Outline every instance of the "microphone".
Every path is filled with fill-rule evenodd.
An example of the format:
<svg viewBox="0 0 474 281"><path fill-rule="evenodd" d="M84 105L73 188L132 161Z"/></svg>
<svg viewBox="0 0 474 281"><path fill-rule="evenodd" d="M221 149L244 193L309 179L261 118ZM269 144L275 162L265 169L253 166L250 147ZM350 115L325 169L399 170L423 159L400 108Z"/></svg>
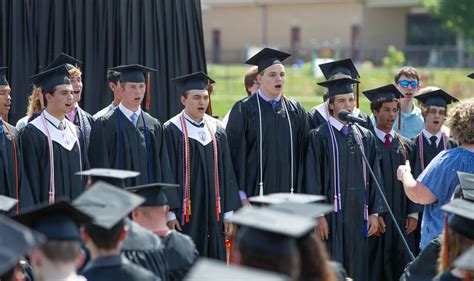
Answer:
<svg viewBox="0 0 474 281"><path fill-rule="evenodd" d="M341 110L338 114L339 119L350 123L366 123L366 120L363 119L359 117L355 116L351 114L346 110Z"/></svg>

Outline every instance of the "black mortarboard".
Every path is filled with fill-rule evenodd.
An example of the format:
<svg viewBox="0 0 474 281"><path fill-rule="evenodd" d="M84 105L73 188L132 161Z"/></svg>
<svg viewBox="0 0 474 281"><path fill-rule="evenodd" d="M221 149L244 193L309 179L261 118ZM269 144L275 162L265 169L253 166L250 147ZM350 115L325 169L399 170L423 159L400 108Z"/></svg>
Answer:
<svg viewBox="0 0 474 281"><path fill-rule="evenodd" d="M0 211L7 212L11 210L16 204L18 202L16 199L12 198L2 195L0 195Z"/></svg>
<svg viewBox="0 0 474 281"><path fill-rule="evenodd" d="M245 280L252 281L250 280L269 281L290 281L287 276L276 273L248 267L233 265L227 266L225 262L204 258L199 258L184 279L186 281L200 281L204 280L209 281L217 281L226 280L230 281Z"/></svg>
<svg viewBox="0 0 474 281"><path fill-rule="evenodd" d="M5 86L9 85L8 80L7 82L6 74L8 67L0 67L0 86Z"/></svg>
<svg viewBox="0 0 474 281"><path fill-rule="evenodd" d="M328 97L333 97L337 95L344 94L353 93L352 85L358 83L359 83L359 81L349 78L340 78L342 79L338 79L330 80L318 83L317 84L328 89Z"/></svg>
<svg viewBox="0 0 474 281"><path fill-rule="evenodd" d="M349 76L353 79L357 79L361 77L360 76L354 64L350 58L347 59L339 60L327 63L321 64L319 66L326 79L328 79L332 76L338 73L342 73Z"/></svg>
<svg viewBox="0 0 474 281"><path fill-rule="evenodd" d="M27 253L30 249L42 245L47 239L41 234L28 228L25 226L4 216L0 216L0 267L0 276L12 269L17 263L21 257Z"/></svg>
<svg viewBox="0 0 474 281"><path fill-rule="evenodd" d="M459 101L458 99L450 95L443 90L438 88L435 88L435 90L418 95L413 98L415 98L421 103L428 106L430 105L434 106L443 107L447 107L448 104Z"/></svg>
<svg viewBox="0 0 474 281"><path fill-rule="evenodd" d="M258 73L262 72L264 70L270 66L276 64L282 64L282 62L286 59L291 56L291 54L279 51L274 49L268 48L264 48L252 57L245 62L247 64L254 65L258 66Z"/></svg>
<svg viewBox="0 0 474 281"><path fill-rule="evenodd" d="M110 229L124 218L134 209L142 204L145 200L144 198L104 182L96 182L90 189L83 193L72 202L74 206L93 218L93 224L105 229Z"/></svg>
<svg viewBox="0 0 474 281"><path fill-rule="evenodd" d="M474 271L474 247L473 245L470 249L465 252L458 258L453 262L454 267L459 268L463 270L470 271Z"/></svg>
<svg viewBox="0 0 474 281"><path fill-rule="evenodd" d="M267 208L274 210L284 212L290 214L311 218L315 218L320 217L324 215L333 211L333 206L329 204L313 203L302 204L302 203L285 202L285 203L271 205Z"/></svg>
<svg viewBox="0 0 474 281"><path fill-rule="evenodd" d="M141 173L134 171L123 170L115 169L95 168L93 169L75 173L76 175L85 176L92 176L92 182L103 181L115 186L125 188L125 179L137 177Z"/></svg>
<svg viewBox="0 0 474 281"><path fill-rule="evenodd" d="M472 73L467 76L468 77L472 79L474 79L474 73Z"/></svg>
<svg viewBox="0 0 474 281"><path fill-rule="evenodd" d="M121 74L120 82L123 83L128 82L132 82L137 83L146 82L146 76L145 74L149 72L156 72L156 69L154 69L137 64L133 64L129 65L123 65L110 68L110 70L112 70L120 72Z"/></svg>
<svg viewBox="0 0 474 281"><path fill-rule="evenodd" d="M82 66L82 62L73 57L63 53L62 53L56 57L50 64L46 66L43 70L44 71L63 65L65 65L68 70L70 70L76 67L79 68Z"/></svg>
<svg viewBox="0 0 474 281"><path fill-rule="evenodd" d="M178 77L177 77L170 80L175 82L179 90L179 94L182 95L187 91L192 90L207 90L208 88L209 83L212 84L216 83L213 79L209 77L203 72L196 72L194 73Z"/></svg>
<svg viewBox="0 0 474 281"><path fill-rule="evenodd" d="M36 87L41 87L43 95L44 94L49 91L52 91L56 86L66 84L71 84L70 79L70 75L65 65L60 65L60 66L44 71L33 76L31 78Z"/></svg>
<svg viewBox="0 0 474 281"><path fill-rule="evenodd" d="M253 203L270 204L278 204L286 202L299 203L303 204L321 201L325 199L325 196L306 194L277 193L268 194L268 195L248 197L249 201Z"/></svg>
<svg viewBox="0 0 474 281"><path fill-rule="evenodd" d="M173 189L179 187L179 184L157 183L150 184L142 185L131 187L126 188L127 191L132 192L144 197L146 201L141 206L158 206L167 205L168 201L167 197L164 190Z"/></svg>
<svg viewBox="0 0 474 281"><path fill-rule="evenodd" d="M363 91L363 93L371 103L379 99L396 100L400 99L402 96L401 92L392 84L390 84L377 88L369 90Z"/></svg>
<svg viewBox="0 0 474 281"><path fill-rule="evenodd" d="M457 173L460 181L460 185L464 200L465 199L474 202L474 174L466 173L458 171Z"/></svg>
<svg viewBox="0 0 474 281"><path fill-rule="evenodd" d="M449 204L443 205L441 209L446 212L454 214L449 221L449 227L451 228L460 234L469 238L470 239L474 239L474 203L466 200L460 199L453 199Z"/></svg>
<svg viewBox="0 0 474 281"><path fill-rule="evenodd" d="M91 217L81 211L65 201L59 201L59 202L34 209L34 210L19 215L13 218L23 224L45 235L48 240L81 241L81 236L79 230L79 225L90 222L91 221Z"/></svg>
<svg viewBox="0 0 474 281"><path fill-rule="evenodd" d="M259 207L247 207L237 211L229 221L240 226L236 241L239 248L243 248L261 251L269 254L284 255L290 255L295 251L296 239L301 237L312 231L315 226L315 221L306 217L297 216L281 212Z"/></svg>

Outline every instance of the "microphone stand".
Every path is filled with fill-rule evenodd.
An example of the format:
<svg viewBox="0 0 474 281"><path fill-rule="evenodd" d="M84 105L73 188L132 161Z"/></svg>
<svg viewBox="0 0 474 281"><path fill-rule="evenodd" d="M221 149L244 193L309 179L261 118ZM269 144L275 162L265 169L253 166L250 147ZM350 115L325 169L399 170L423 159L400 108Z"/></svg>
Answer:
<svg viewBox="0 0 474 281"><path fill-rule="evenodd" d="M375 184L381 196L385 206L386 206L392 220L398 232L403 243L407 250L410 257L411 261L415 260L415 257L410 249L401 229L400 228L384 194L380 185L375 175L369 162L361 148L357 143L354 136L357 132L353 128L354 122L348 122L349 130L349 135L348 133L349 139L350 144L356 143L356 145L359 149L362 155L362 157Z"/></svg>

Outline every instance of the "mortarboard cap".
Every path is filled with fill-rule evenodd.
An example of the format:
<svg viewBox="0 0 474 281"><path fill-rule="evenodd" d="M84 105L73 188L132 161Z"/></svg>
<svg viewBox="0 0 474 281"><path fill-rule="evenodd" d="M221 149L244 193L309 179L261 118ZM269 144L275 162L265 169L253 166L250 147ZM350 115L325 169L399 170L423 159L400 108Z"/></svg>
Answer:
<svg viewBox="0 0 474 281"><path fill-rule="evenodd" d="M79 225L90 222L91 221L91 217L81 211L65 201L60 201L51 205L47 205L19 215L13 218L17 221L45 235L48 240L56 240L77 241L81 240L79 229Z"/></svg>
<svg viewBox="0 0 474 281"><path fill-rule="evenodd" d="M160 206L168 204L168 200L164 190L176 188L180 186L178 184L158 183L151 184L143 185L131 187L126 188L127 191L132 192L144 197L145 201L141 206Z"/></svg>
<svg viewBox="0 0 474 281"><path fill-rule="evenodd" d="M361 77L360 76L354 64L350 58L346 59L331 62L327 63L321 64L319 66L322 72L327 80L334 75L338 73L342 73L349 76L353 79L357 79Z"/></svg>
<svg viewBox="0 0 474 281"><path fill-rule="evenodd" d="M224 262L204 258L200 258L191 269L184 279L186 281L200 281L204 280L209 281L215 281L226 280L230 281L245 280L274 281L289 281L289 278L285 275L248 267L232 265L227 266Z"/></svg>
<svg viewBox="0 0 474 281"><path fill-rule="evenodd" d="M443 90L438 88L434 88L434 90L432 91L421 94L414 97L415 98L421 103L428 106L430 105L434 106L443 107L447 107L448 104L459 101L458 99L450 95Z"/></svg>
<svg viewBox="0 0 474 281"><path fill-rule="evenodd" d="M108 70L112 70L120 72L121 74L120 82L122 83L129 82L139 83L146 82L146 76L145 74L149 72L156 72L156 70L151 68L147 67L137 64L133 64L129 65L124 65L113 67Z"/></svg>
<svg viewBox="0 0 474 281"><path fill-rule="evenodd" d="M16 199L12 198L2 195L0 195L0 211L7 212L11 210L16 204L18 202Z"/></svg>
<svg viewBox="0 0 474 281"><path fill-rule="evenodd" d="M9 85L8 80L7 82L6 74L8 67L0 67L0 86L5 86Z"/></svg>
<svg viewBox="0 0 474 281"><path fill-rule="evenodd" d="M93 218L93 224L105 229L109 229L113 227L129 214L134 209L142 204L145 200L144 198L104 182L97 182L88 190L80 195L73 201L73 205L80 210Z"/></svg>
<svg viewBox="0 0 474 281"><path fill-rule="evenodd" d="M466 200L460 199L453 199L450 203L443 205L441 209L446 212L454 214L449 221L449 226L454 230L462 235L474 240L474 203Z"/></svg>
<svg viewBox="0 0 474 281"><path fill-rule="evenodd" d="M73 57L68 55L64 53L62 53L56 57L50 64L46 66L43 70L44 71L63 65L65 65L68 70L69 71L74 68L79 68L82 66L82 62Z"/></svg>
<svg viewBox="0 0 474 281"><path fill-rule="evenodd" d="M384 86L377 88L365 91L363 91L363 93L371 103L379 99L384 99L391 100L400 99L402 96L401 92L392 84L389 84Z"/></svg>
<svg viewBox="0 0 474 281"><path fill-rule="evenodd" d="M49 91L52 91L56 86L66 84L71 84L70 79L70 75L65 65L60 65L60 66L44 71L33 76L31 78L36 87L41 87L43 94Z"/></svg>
<svg viewBox="0 0 474 281"><path fill-rule="evenodd" d="M95 168L93 169L75 173L76 175L85 176L92 176L92 182L103 181L115 186L125 188L125 179L137 177L141 173L134 171L123 170L115 169Z"/></svg>
<svg viewBox="0 0 474 281"><path fill-rule="evenodd" d="M352 85L360 82L356 80L349 78L340 78L342 79L338 79L330 80L318 83L317 84L328 89L328 98L343 94L353 93L352 86Z"/></svg>
<svg viewBox="0 0 474 281"><path fill-rule="evenodd" d="M0 244L0 276L4 274L13 268L22 256L26 254L32 248L40 246L47 240L42 234L32 230L25 226L4 216L0 216L0 231L1 235Z"/></svg>
<svg viewBox="0 0 474 281"><path fill-rule="evenodd" d="M294 215L259 207L247 207L239 210L229 221L240 226L236 241L239 248L243 248L261 251L269 254L284 255L290 255L295 251L296 243L296 239L300 238L313 230L315 226L315 221L308 218Z"/></svg>
<svg viewBox="0 0 474 281"><path fill-rule="evenodd" d="M466 173L458 171L457 173L460 181L460 185L463 196L463 199L468 200L474 202L474 174Z"/></svg>
<svg viewBox="0 0 474 281"><path fill-rule="evenodd" d="M279 51L274 49L268 48L264 48L252 57L245 62L247 64L254 65L258 66L258 73L262 72L264 70L272 65L277 64L282 64L282 62L286 59L291 56L291 54Z"/></svg>
<svg viewBox="0 0 474 281"><path fill-rule="evenodd" d="M179 94L182 95L186 92L190 90L207 90L208 88L209 83L214 85L215 81L211 78L209 77L203 72L196 72L194 73L178 77L172 79L170 80L175 82L179 89Z"/></svg>
<svg viewBox="0 0 474 281"><path fill-rule="evenodd" d="M273 193L268 195L248 197L248 200L253 203L266 204L278 204L286 202L299 203L303 204L315 202L324 200L325 196L307 194L285 193Z"/></svg>
<svg viewBox="0 0 474 281"><path fill-rule="evenodd" d="M465 252L458 258L453 262L454 267L459 268L463 270L470 271L474 271L474 247L473 245L470 249Z"/></svg>
<svg viewBox="0 0 474 281"><path fill-rule="evenodd" d="M301 203L285 202L285 203L270 205L268 208L273 210L295 215L311 218L315 218L320 217L324 215L333 211L333 206L329 204L313 203Z"/></svg>
<svg viewBox="0 0 474 281"><path fill-rule="evenodd" d="M472 79L474 79L474 73L472 73L467 76L468 77Z"/></svg>

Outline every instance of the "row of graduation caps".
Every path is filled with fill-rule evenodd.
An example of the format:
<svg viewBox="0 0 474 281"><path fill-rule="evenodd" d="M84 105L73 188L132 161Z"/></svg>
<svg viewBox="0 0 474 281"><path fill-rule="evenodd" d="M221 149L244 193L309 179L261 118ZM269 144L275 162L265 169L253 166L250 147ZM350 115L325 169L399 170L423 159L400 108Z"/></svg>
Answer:
<svg viewBox="0 0 474 281"><path fill-rule="evenodd" d="M138 176L138 172L104 169L92 169L79 174L92 176L96 183L72 202L60 201L52 205L42 206L13 217L13 220L0 214L0 232L2 236L0 243L0 257L3 261L0 265L0 276L8 271L28 250L41 245L47 240L80 240L79 225L90 223L105 229L110 229L129 214L134 209L140 206L167 205L167 198L163 191L168 189L177 188L176 184L157 183L127 188L123 189L125 178ZM266 247L270 250L276 247L273 241L266 241L267 234L280 236L278 248L282 251L288 251L295 245L295 241L312 232L316 225L316 218L332 212L332 204L315 203L324 200L324 196L301 194L276 193L268 195L249 198L252 203L261 207L247 207L240 210L231 218L231 222L241 227L237 237L240 244L249 247L258 243L259 248ZM257 277L263 280L289 280L287 276L240 266L226 266L226 263L201 258L190 271L184 280L224 280L230 276L235 280L255 279ZM465 228L474 222L474 203L461 199L455 199L441 208L454 216L450 219L450 226ZM474 271L474 246L454 262L455 267L468 271ZM0 211L8 211L16 204L16 200L0 195Z"/></svg>

